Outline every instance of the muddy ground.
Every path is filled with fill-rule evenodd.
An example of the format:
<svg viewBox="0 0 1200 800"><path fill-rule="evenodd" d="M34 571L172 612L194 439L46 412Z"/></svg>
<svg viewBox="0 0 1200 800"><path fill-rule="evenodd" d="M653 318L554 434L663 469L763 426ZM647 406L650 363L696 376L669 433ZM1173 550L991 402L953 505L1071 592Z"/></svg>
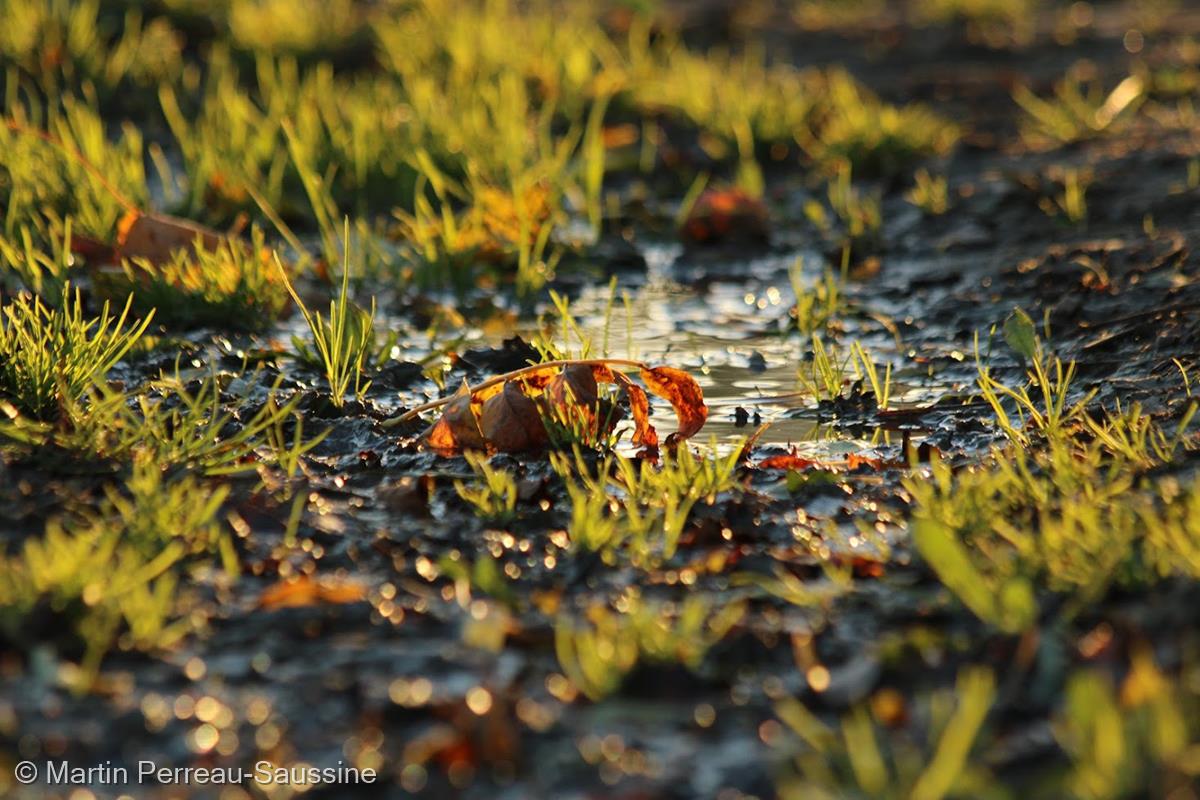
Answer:
<svg viewBox="0 0 1200 800"><path fill-rule="evenodd" d="M294 545L284 540L290 505L234 482L243 576L233 584L215 574L196 576L207 629L161 659L113 652L104 662L102 691L77 698L56 685L54 639L28 653L1 653L0 746L28 759L66 758L81 763L250 766L267 754L279 763L373 766L378 783L312 790L319 797L599 798L773 798L794 742L775 722L777 701L795 696L828 721L890 689L911 700L952 683L963 664L991 664L1000 677L993 740L983 756L998 786L1040 797L1064 759L1048 722L1070 668L1083 662L1080 637L1105 625L1113 639L1100 659L1120 660L1134 642L1149 641L1168 666L1197 644L1196 585L1161 585L1151 596L1115 594L1071 622L1021 639L1000 635L970 615L916 558L908 547L901 442L929 443L955 464L977 461L998 438L987 409L973 401L974 341L1020 306L1038 321L1046 312L1055 348L1079 365L1078 394L1096 387L1101 404L1140 402L1150 413L1177 414L1183 396L1176 359L1195 371L1200 340L1200 207L1187 165L1200 155L1200 129L1141 115L1123 135L1034 152L1021 141L1011 88L1019 79L1044 92L1081 57L1111 84L1128 73L1127 18L1100 5L1096 25L1065 46L1043 28L1027 43L980 43L962 26L914 29L887 20L853 32L772 29L772 35L805 64L842 63L890 101L926 101L970 130L952 156L925 165L949 177L951 209L929 217L903 199L903 185L883 185L883 235L877 263L852 274L844 328L894 364L898 410L815 407L790 395L807 342L779 330L793 299L786 271L798 254L815 280L827 254L801 209L821 189L786 163L767 167L771 244L685 250L664 226L634 220L620 230L646 262L623 255L559 279L589 331L602 328L609 272L631 291L637 357L685 368L700 379L712 410L705 432L727 448L769 421L743 470L748 490L697 510L675 557L648 576L564 551L569 506L545 459L499 456L523 478L519 518L501 529L488 527L457 499L453 480L471 475L463 459L441 457L418 448L419 426L385 429L380 422L440 392L414 363L429 351L413 306L383 307L404 355L376 378L365 402L336 413L320 395L318 376L288 360L266 358L256 387L234 379L245 351L280 347L301 323L293 319L265 338L199 332L187 348L197 377L213 367L231 375L230 396L262 396L278 375L284 392L301 392L311 426L330 430L294 490L306 498ZM748 598L748 613L695 667L640 665L611 698L591 703L563 681L554 643L558 615L619 597L635 581L647 598L677 601L700 594L721 605ZM60 493L97 492L95 476L49 472L42 463L0 463L0 526L8 543L40 530ZM472 330L445 382L450 387L523 365L531 321ZM853 567L853 588L838 599L806 607L770 597L731 576L786 572L821 590L826 560ZM264 590L294 573L355 580L367 587L365 600L271 609L259 603ZM1072 224L1038 206L1048 174L1065 165L1092 169L1087 223ZM869 460L824 481L789 487L786 473L752 465L786 451L839 462L852 452ZM497 597L446 578L446 558L472 563L495 557L510 595ZM1168 31L1147 36L1139 60L1179 64L1179 37L1200 34L1200 14L1184 11ZM256 788L134 787L135 797L245 797ZM154 353L130 360L118 376L137 381L174 360ZM624 356L625 321L617 311L611 350ZM18 797L91 796L12 787ZM1172 469L1182 476L1195 471L1196 457L1184 456ZM1000 355L1001 376L1019 377L1021 367ZM654 408L669 431L670 408Z"/></svg>

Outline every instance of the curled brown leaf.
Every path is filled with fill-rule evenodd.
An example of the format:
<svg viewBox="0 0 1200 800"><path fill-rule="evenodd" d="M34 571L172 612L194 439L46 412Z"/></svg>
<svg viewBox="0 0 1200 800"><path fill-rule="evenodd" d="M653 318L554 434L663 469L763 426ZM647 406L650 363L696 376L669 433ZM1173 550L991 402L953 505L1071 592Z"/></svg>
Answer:
<svg viewBox="0 0 1200 800"><path fill-rule="evenodd" d="M544 448L548 443L548 436L536 405L525 393L517 381L507 381L500 392L487 399L483 404L480 420L480 429L485 440L501 452L520 452Z"/></svg>
<svg viewBox="0 0 1200 800"><path fill-rule="evenodd" d="M670 446L679 441L695 435L705 424L708 411L701 388L694 378L685 371L667 366L659 366L640 370L640 377L652 393L669 401L679 421L679 429L668 436L666 444Z"/></svg>
<svg viewBox="0 0 1200 800"><path fill-rule="evenodd" d="M479 421L472 406L473 398L470 388L465 381L446 406L442 416L424 436L425 443L432 449L447 452L455 452L463 450L487 450L487 442L480 430Z"/></svg>

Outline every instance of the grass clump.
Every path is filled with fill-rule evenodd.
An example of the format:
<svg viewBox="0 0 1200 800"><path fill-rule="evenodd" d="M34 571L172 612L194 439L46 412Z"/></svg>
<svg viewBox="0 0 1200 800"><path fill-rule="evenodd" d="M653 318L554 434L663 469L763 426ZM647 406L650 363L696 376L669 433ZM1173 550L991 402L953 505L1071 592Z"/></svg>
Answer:
<svg viewBox="0 0 1200 800"><path fill-rule="evenodd" d="M1055 85L1052 95L1046 98L1040 97L1026 86L1018 86L1013 93L1014 100L1024 110L1023 134L1032 145L1067 144L1118 132L1127 123L1145 100L1144 84L1141 77L1130 75L1107 93L1098 81L1086 77L1087 69L1077 65Z"/></svg>
<svg viewBox="0 0 1200 800"><path fill-rule="evenodd" d="M362 396L371 383L363 375L376 348L374 298L369 312L355 304L349 296L349 224L347 221L344 236L345 250L342 266L341 293L330 301L328 318L310 311L288 280L282 265L276 256L275 262L287 290L307 322L319 362L324 371L332 402L338 409L344 405L346 396L352 388L356 396ZM297 341L293 342L301 359L316 360L306 345Z"/></svg>
<svg viewBox="0 0 1200 800"><path fill-rule="evenodd" d="M798 380L803 390L814 398L818 403L839 401L847 397L846 390L854 377L854 393L861 393L863 389L869 389L873 403L879 409L887 409L891 395L891 363L887 364L882 373L871 352L858 341L852 343L849 353L845 353L833 343L826 345L819 335L813 334L811 338L812 359L798 370Z"/></svg>
<svg viewBox="0 0 1200 800"><path fill-rule="evenodd" d="M88 389L127 353L149 326L153 312L140 321L130 319L131 296L118 315L112 314L106 302L98 318L85 318L80 293L65 287L58 308L49 308L36 296L22 295L6 305L0 305L0 393L22 411L38 420L49 420L58 416L64 402L79 400Z"/></svg>
<svg viewBox="0 0 1200 800"><path fill-rule="evenodd" d="M927 721L928 735L920 738L915 731L880 730L879 724L895 727L893 697L886 689L877 694L870 708L862 704L842 718L839 729L829 727L796 699L786 699L776 704L776 715L799 738L799 748L779 785L779 797L789 800L813 797L861 797L933 800L949 796L985 796L992 779L984 766L971 758L996 695L995 677L989 669L968 666L959 672L956 686L928 698L928 711L922 710L919 718ZM880 734L891 747L880 748Z"/></svg>
<svg viewBox="0 0 1200 800"><path fill-rule="evenodd" d="M677 447L674 452L663 451L658 466L647 460L637 461L614 454L600 461L594 474L576 449L573 460L564 454L551 454L551 462L566 486L572 502L572 516L569 532L573 548L601 552L607 561L615 564L618 548L637 566L649 567L662 560L673 557L692 511L699 502L714 503L718 494L735 489L738 484L735 477L739 452L736 448L727 456L718 455L714 446L699 457L686 447Z"/></svg>
<svg viewBox="0 0 1200 800"><path fill-rule="evenodd" d="M833 69L826 73L818 89L823 100L811 126L796 130L797 141L814 161L831 170L848 168L859 174L869 176L886 176L900 173L920 159L947 153L957 142L960 133L954 125L923 106L912 104L900 107L885 103L859 84L845 70Z"/></svg>
<svg viewBox="0 0 1200 800"><path fill-rule="evenodd" d="M183 614L184 599L177 586L183 568L218 555L232 575L237 560L228 531L218 517L229 489L211 488L189 477L168 482L157 465L146 459L135 463L131 477L121 489L110 488L97 511L66 515L50 520L43 537L27 540L19 553L0 558L0 622L10 637L27 636L23 628L38 609L64 624L83 651L77 688L86 689L95 679L103 655L115 645L127 650L156 651L172 647L194 627Z"/></svg>
<svg viewBox="0 0 1200 800"><path fill-rule="evenodd" d="M142 390L128 393L96 382L77 400L64 400L61 419L54 425L23 417L15 407L0 404L0 409L9 419L0 426L0 438L14 445L46 453L54 451L123 463L146 459L165 467L181 467L211 476L247 472L274 462L290 476L299 465L300 458L324 439L324 432L306 440L297 407L302 398L298 395L281 404L272 392L265 403L254 411L228 409L222 396L222 379L213 374L191 386L177 373L161 377Z"/></svg>
<svg viewBox="0 0 1200 800"><path fill-rule="evenodd" d="M615 611L602 604L592 605L586 612L586 622L572 620L568 615L561 615L555 629L555 643L559 664L565 674L580 691L593 700L598 700L618 690L625 677L640 663L681 665L693 671L699 668L706 653L738 624L745 612L745 603L730 603L718 607L702 595L692 595L680 604L647 601L635 590L618 599Z"/></svg>
<svg viewBox="0 0 1200 800"><path fill-rule="evenodd" d="M1200 482L1187 486L1174 479L1151 481L1145 471L1170 462L1180 448L1192 446L1186 430L1197 408L1189 405L1173 434L1160 429L1135 407L1095 417L1085 411L1091 392L1075 403L1069 403L1074 367L1047 353L1041 340L1018 325L1009 328L1010 342L1029 356L1035 392L1001 385L981 364L980 386L1010 444L995 450L985 465L956 472L935 458L928 475L909 478L904 484L914 500L913 536L919 552L943 582L976 615L1005 632L1024 631L1037 622L1041 596L1059 596L1058 613L1066 620L1104 597L1112 586L1146 586L1175 577L1194 580L1200 576L1200 541L1195 523ZM1005 400L1016 406L1019 424L1005 410Z"/></svg>
<svg viewBox="0 0 1200 800"><path fill-rule="evenodd" d="M941 216L949 210L949 197L947 179L943 176L935 176L925 169L919 169L914 176L914 186L906 193L905 198L928 216Z"/></svg>
<svg viewBox="0 0 1200 800"><path fill-rule="evenodd" d="M1159 669L1148 647L1135 648L1128 672L1118 686L1111 677L1097 668L1077 670L1066 683L1065 699L1055 722L1055 736L1072 763L1064 782L1062 795L1105 800L1142 795L1169 797L1176 793L1186 794L1194 784L1197 771L1196 758L1200 751L1200 696L1195 683L1196 667L1186 664L1178 681Z"/></svg>
<svg viewBox="0 0 1200 800"><path fill-rule="evenodd" d="M109 126L101 117L96 99L66 96L47 108L16 106L11 99L5 109L5 120L0 123L0 205L6 217L5 232L11 238L22 226L35 235L34 243L45 246L54 230L60 231L67 216L73 217L76 230L102 241L112 241L121 216L132 208L144 206L149 194L145 168L143 136L133 124L121 126L119 139L109 139Z"/></svg>
<svg viewBox="0 0 1200 800"><path fill-rule="evenodd" d="M1050 217L1060 217L1073 224L1078 225L1086 223L1088 215L1088 208L1086 194L1093 180L1093 176L1090 170L1072 168L1063 170L1052 176L1059 188L1053 195L1039 199L1039 207Z"/></svg>
<svg viewBox="0 0 1200 800"><path fill-rule="evenodd" d="M830 269L826 269L822 277L809 287L803 284L803 259L798 259L789 270L789 279L797 302L791 312L797 330L802 334L809 337L826 332L847 307L843 292L845 274L839 275Z"/></svg>
<svg viewBox="0 0 1200 800"><path fill-rule="evenodd" d="M516 506L518 498L517 482L509 471L491 466L486 455L475 451L466 451L464 457L480 482L478 486L470 487L461 481L455 481L455 490L459 497L476 509L476 513L486 521L502 524L510 522L516 517Z"/></svg>
<svg viewBox="0 0 1200 800"><path fill-rule="evenodd" d="M290 304L284 280L267 252L262 231L255 229L249 244L227 239L213 249L208 249L198 239L192 249L177 251L166 263L156 264L143 259L125 261L117 274L101 274L97 281L102 292L110 296L133 295L135 308L140 314L157 308L156 321L172 327L220 326L237 330L258 330L279 318Z"/></svg>

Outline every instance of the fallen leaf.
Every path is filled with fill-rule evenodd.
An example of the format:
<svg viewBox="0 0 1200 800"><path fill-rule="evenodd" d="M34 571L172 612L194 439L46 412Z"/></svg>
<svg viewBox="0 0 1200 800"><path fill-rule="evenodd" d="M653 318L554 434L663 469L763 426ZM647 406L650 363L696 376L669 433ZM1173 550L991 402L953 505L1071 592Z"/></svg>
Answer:
<svg viewBox="0 0 1200 800"><path fill-rule="evenodd" d="M883 469L885 465L882 459L865 456L860 455L856 453L849 453L846 458L847 462L847 469L854 470L862 466L865 466L875 470Z"/></svg>
<svg viewBox="0 0 1200 800"><path fill-rule="evenodd" d="M559 361L523 368L488 379L474 388L464 385L455 395L422 405L384 423L388 427L399 425L423 412L444 405L443 415L423 437L425 445L447 453L490 447L503 452L516 452L543 448L550 443L543 416L572 425L581 420L595 437L601 409L618 412L603 415L610 427L621 415L599 392L599 383L614 384L627 397L634 423L632 444L654 450L659 446L659 437L649 418L649 403L646 390L613 365L637 368L643 381L655 394L669 400L679 420L679 429L668 437L668 446L692 436L704 426L708 412L700 385L685 371L670 367L651 367L641 362L613 359Z"/></svg>
<svg viewBox="0 0 1200 800"><path fill-rule="evenodd" d="M740 189L710 189L703 192L696 202L683 225L681 234L685 240L693 244L710 244L728 241L765 241L768 236L768 215L766 207L761 200Z"/></svg>
<svg viewBox="0 0 1200 800"><path fill-rule="evenodd" d="M780 454L765 458L758 462L757 467L761 469L790 470L805 470L811 467L820 466L819 462L793 454Z"/></svg>
<svg viewBox="0 0 1200 800"><path fill-rule="evenodd" d="M464 450L486 450L487 442L480 430L479 421L472 407L473 397L469 386L465 382L446 406L441 418L423 437L426 444L434 450L453 452Z"/></svg>
<svg viewBox="0 0 1200 800"><path fill-rule="evenodd" d="M259 597L258 606L264 609L272 609L302 607L320 604L346 604L360 601L366 598L366 588L358 582L345 580L341 581L321 580L306 575L296 579L279 582L265 589Z"/></svg>
<svg viewBox="0 0 1200 800"><path fill-rule="evenodd" d="M193 251L198 240L206 250L216 250L226 238L219 232L184 219L164 215L147 213L135 210L127 213L119 223L114 252L118 259L142 259L156 265L168 262L177 251Z"/></svg>
<svg viewBox="0 0 1200 800"><path fill-rule="evenodd" d="M691 375L682 370L667 365L640 370L640 376L651 392L669 401L673 408L679 421L679 429L668 436L666 443L668 447L680 440L689 438L699 431L706 422L708 410L700 386Z"/></svg>
<svg viewBox="0 0 1200 800"><path fill-rule="evenodd" d="M483 438L501 452L520 452L545 448L548 443L548 436L536 405L525 393L516 381L508 381L503 384L503 390L483 403L479 426Z"/></svg>

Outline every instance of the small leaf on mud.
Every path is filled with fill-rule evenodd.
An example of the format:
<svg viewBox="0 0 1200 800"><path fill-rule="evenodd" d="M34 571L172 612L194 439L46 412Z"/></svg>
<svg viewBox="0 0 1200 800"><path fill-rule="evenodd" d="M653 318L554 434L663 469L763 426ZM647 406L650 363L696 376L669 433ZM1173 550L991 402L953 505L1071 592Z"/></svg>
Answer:
<svg viewBox="0 0 1200 800"><path fill-rule="evenodd" d="M670 402L679 420L679 429L667 437L668 447L680 440L689 438L699 431L705 423L708 411L701 388L692 376L682 370L666 366L661 366L641 370L640 375L650 391Z"/></svg>
<svg viewBox="0 0 1200 800"><path fill-rule="evenodd" d="M469 387L465 382L447 405L442 416L425 436L425 443L433 449L442 451L477 450L485 450L487 445L472 407L472 395Z"/></svg>
<svg viewBox="0 0 1200 800"><path fill-rule="evenodd" d="M759 461L757 465L757 469L792 470L801 471L816 466L820 466L817 461L789 453L770 456Z"/></svg>
<svg viewBox="0 0 1200 800"><path fill-rule="evenodd" d="M258 603L259 607L265 609L293 608L321 604L347 604L363 600L366 595L365 587L354 581L320 581L309 576L304 576L299 579L279 582L265 589L260 596Z"/></svg>
<svg viewBox="0 0 1200 800"><path fill-rule="evenodd" d="M686 242L693 244L710 244L727 241L758 242L765 241L768 236L768 211L761 200L740 189L709 189L700 196L685 221L681 233Z"/></svg>
<svg viewBox="0 0 1200 800"><path fill-rule="evenodd" d="M544 448L548 443L548 437L535 403L526 395L517 382L508 380L501 391L484 402L480 419L480 430L485 440L501 452L519 452Z"/></svg>
<svg viewBox="0 0 1200 800"><path fill-rule="evenodd" d="M1018 306L1003 324L1003 333L1006 343L1017 353L1027 360L1032 360L1037 346L1036 328L1031 318Z"/></svg>

